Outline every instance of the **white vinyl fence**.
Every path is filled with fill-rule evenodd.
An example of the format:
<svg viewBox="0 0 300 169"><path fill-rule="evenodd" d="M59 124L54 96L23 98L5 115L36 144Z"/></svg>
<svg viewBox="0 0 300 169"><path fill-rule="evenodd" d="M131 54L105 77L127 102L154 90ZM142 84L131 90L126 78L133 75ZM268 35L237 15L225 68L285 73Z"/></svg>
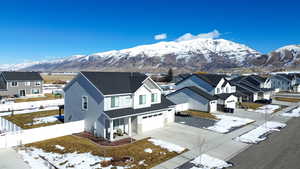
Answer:
<svg viewBox="0 0 300 169"><path fill-rule="evenodd" d="M82 120L80 121L72 122L43 127L31 129L21 130L12 132L8 132L0 136L0 148L4 148L16 146L35 142L53 138L72 134L82 132L84 131L84 121Z"/></svg>
<svg viewBox="0 0 300 169"><path fill-rule="evenodd" d="M188 103L184 103L182 104L178 104L175 106L176 112L178 112L185 111L189 109L189 104Z"/></svg>
<svg viewBox="0 0 300 169"><path fill-rule="evenodd" d="M13 123L1 117L0 118L0 137L1 135L1 134L9 132L17 132L23 129L20 128L20 127Z"/></svg>

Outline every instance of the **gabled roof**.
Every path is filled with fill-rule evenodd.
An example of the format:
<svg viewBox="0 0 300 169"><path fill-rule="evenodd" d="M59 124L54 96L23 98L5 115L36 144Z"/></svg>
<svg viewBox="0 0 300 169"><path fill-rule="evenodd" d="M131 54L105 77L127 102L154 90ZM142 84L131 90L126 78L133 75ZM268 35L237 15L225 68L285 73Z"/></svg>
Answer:
<svg viewBox="0 0 300 169"><path fill-rule="evenodd" d="M39 72L24 72L14 71L8 72L10 71L3 71L5 72L1 72L1 73L5 80L10 81L16 80L16 81L20 80L21 81L27 81L25 80L31 81L35 80L39 81L43 80L42 77L41 77Z"/></svg>
<svg viewBox="0 0 300 169"><path fill-rule="evenodd" d="M215 100L217 100L217 98L204 91L197 87L193 86L187 86L189 87L185 87L178 90L172 93L171 93L167 95L171 95L179 92L183 90L189 90L193 92L198 95L199 95L204 98L210 101Z"/></svg>
<svg viewBox="0 0 300 169"><path fill-rule="evenodd" d="M171 106L175 105L174 103L169 100L164 97L166 96L161 96L161 103L157 104L153 104L149 107L141 108L137 109L129 108L120 109L105 111L104 112L107 116L113 119L129 116L145 114L155 111L156 111L169 108Z"/></svg>
<svg viewBox="0 0 300 169"><path fill-rule="evenodd" d="M145 80L149 77L144 74L136 72L81 72L81 74L87 78L93 85L105 95L118 94L129 93L133 93L139 88L142 86L144 80Z"/></svg>
<svg viewBox="0 0 300 169"><path fill-rule="evenodd" d="M267 78L262 77L258 75L250 75L250 77L260 82L261 83L265 82Z"/></svg>
<svg viewBox="0 0 300 169"><path fill-rule="evenodd" d="M225 75L213 74L195 74L196 76L209 83L210 84L214 87L216 87L222 78L224 78L226 81Z"/></svg>
<svg viewBox="0 0 300 169"><path fill-rule="evenodd" d="M294 79L294 74L277 74L277 75L285 78L291 81L292 80Z"/></svg>

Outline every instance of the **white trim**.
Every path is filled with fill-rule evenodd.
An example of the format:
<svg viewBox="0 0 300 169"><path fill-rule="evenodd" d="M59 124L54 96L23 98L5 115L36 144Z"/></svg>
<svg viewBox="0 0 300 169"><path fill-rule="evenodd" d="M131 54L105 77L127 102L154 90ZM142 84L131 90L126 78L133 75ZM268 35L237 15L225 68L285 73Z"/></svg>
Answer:
<svg viewBox="0 0 300 169"><path fill-rule="evenodd" d="M119 94L115 94L103 95L106 97L117 96L128 95L132 95L134 93L123 93Z"/></svg>
<svg viewBox="0 0 300 169"><path fill-rule="evenodd" d="M13 87L18 87L19 86L19 82L17 81L10 81L10 86ZM15 86L12 85L13 82L17 82L17 85Z"/></svg>
<svg viewBox="0 0 300 169"><path fill-rule="evenodd" d="M149 80L156 85L161 92L163 91L157 83L152 80L150 76L146 76L148 77L141 83L145 84L144 83L147 79L151 79Z"/></svg>

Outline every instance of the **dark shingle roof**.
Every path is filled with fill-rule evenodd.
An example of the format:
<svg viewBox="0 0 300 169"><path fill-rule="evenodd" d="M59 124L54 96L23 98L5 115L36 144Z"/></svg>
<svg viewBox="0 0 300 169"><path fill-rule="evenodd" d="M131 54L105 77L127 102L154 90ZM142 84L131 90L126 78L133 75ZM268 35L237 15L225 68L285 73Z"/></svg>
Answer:
<svg viewBox="0 0 300 169"><path fill-rule="evenodd" d="M169 108L171 106L175 104L169 100L164 97L166 96L161 96L161 103L157 104L150 105L152 106L150 107L136 109L130 108L120 109L105 111L104 112L106 115L113 119L116 118L118 118L126 116L131 116L141 114L146 114L150 112L156 111Z"/></svg>
<svg viewBox="0 0 300 169"><path fill-rule="evenodd" d="M225 100L230 96L235 94L233 93L224 93L220 94L214 95L223 100Z"/></svg>
<svg viewBox="0 0 300 169"><path fill-rule="evenodd" d="M211 101L212 100L217 100L217 98L204 91L197 87L193 86L187 86L189 87L185 87L178 90L174 92L169 94L170 95L174 94L178 92L186 89L190 90L195 93L205 98L206 98L206 99Z"/></svg>
<svg viewBox="0 0 300 169"><path fill-rule="evenodd" d="M10 81L13 80L25 80L23 81L27 80L31 81L32 80L43 80L42 77L41 77L39 72L3 72L1 73L5 79L6 80Z"/></svg>
<svg viewBox="0 0 300 169"><path fill-rule="evenodd" d="M293 74L276 74L283 77L289 80L293 80L294 76Z"/></svg>
<svg viewBox="0 0 300 169"><path fill-rule="evenodd" d="M195 74L196 76L207 82L213 86L213 88L214 86L215 88L223 77L226 81L225 75L213 74Z"/></svg>
<svg viewBox="0 0 300 169"><path fill-rule="evenodd" d="M133 93L141 86L143 81L148 77L144 74L136 72L81 72L89 81L105 95L116 94L129 93Z"/></svg>

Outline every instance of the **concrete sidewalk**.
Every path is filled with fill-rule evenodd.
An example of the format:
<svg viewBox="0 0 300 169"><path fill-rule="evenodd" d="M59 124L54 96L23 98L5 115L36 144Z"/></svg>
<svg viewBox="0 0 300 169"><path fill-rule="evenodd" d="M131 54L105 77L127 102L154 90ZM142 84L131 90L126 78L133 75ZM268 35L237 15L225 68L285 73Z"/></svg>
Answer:
<svg viewBox="0 0 300 169"><path fill-rule="evenodd" d="M16 151L10 148L6 148L8 149L0 149L0 169L29 169L31 168L27 165Z"/></svg>

